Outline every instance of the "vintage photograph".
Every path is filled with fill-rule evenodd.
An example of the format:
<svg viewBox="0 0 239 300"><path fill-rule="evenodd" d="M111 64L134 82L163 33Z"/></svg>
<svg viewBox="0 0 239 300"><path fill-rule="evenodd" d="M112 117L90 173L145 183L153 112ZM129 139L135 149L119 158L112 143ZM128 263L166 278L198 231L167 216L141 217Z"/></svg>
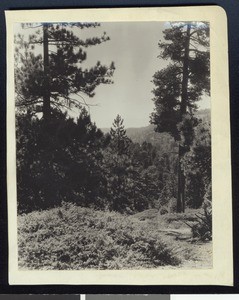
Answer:
<svg viewBox="0 0 239 300"><path fill-rule="evenodd" d="M200 20L193 22L146 22L74 23L23 23L15 25L15 64L14 68L16 121L17 195L18 223L18 265L20 269L39 270L122 269L161 268L212 268L212 217L211 194L211 142L210 119L210 24Z"/></svg>
<svg viewBox="0 0 239 300"><path fill-rule="evenodd" d="M10 282L20 284L200 284L231 283L232 270L229 109L226 37L226 18L222 10L216 7L197 9L190 7L165 10L159 8L43 11L11 12L7 12L8 44L8 204L9 230L9 258Z"/></svg>

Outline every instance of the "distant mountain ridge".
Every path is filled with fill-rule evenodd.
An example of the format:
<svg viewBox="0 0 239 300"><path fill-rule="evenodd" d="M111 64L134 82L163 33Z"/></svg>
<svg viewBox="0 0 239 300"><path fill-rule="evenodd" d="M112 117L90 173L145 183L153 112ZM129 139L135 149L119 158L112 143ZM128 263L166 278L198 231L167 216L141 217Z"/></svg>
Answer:
<svg viewBox="0 0 239 300"><path fill-rule="evenodd" d="M154 127L155 129L155 125L151 124L150 125L142 127L134 127L126 128L126 133L129 138L135 143L137 143L141 144L144 142L152 143L153 145L158 146L164 144L168 141L168 144L174 143L174 141L172 137L167 133L161 133L155 132ZM197 117L201 119L205 122L209 122L210 120L210 113L211 113L210 109L205 109L203 110L199 110L196 114ZM107 134L110 130L110 128L101 128L102 132Z"/></svg>

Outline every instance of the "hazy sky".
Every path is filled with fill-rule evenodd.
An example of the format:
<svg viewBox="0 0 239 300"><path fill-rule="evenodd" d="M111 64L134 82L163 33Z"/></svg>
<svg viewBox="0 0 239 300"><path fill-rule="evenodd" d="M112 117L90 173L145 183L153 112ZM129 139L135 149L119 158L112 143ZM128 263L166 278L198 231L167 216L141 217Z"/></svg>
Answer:
<svg viewBox="0 0 239 300"><path fill-rule="evenodd" d="M136 127L147 126L149 123L149 116L154 107L152 90L154 87L151 82L153 74L165 66L169 63L158 58L159 53L158 42L164 38L162 32L165 28L165 23L161 22L117 22L113 23L101 23L101 27L81 30L77 29L80 35L83 39L88 37L97 36L101 36L105 30L111 40L102 44L87 48L87 59L84 63L85 67L93 66L99 60L103 64L109 65L113 60L116 68L113 78L114 83L109 85L101 85L95 90L96 94L94 98L85 98L89 104L97 104L97 106L91 106L90 111L92 120L96 122L97 126L101 128L111 126L113 121L118 113L124 118L125 127ZM206 108L210 107L210 98L205 98L200 104L201 108ZM26 34L26 32L30 33L30 30L25 30L20 32Z"/></svg>

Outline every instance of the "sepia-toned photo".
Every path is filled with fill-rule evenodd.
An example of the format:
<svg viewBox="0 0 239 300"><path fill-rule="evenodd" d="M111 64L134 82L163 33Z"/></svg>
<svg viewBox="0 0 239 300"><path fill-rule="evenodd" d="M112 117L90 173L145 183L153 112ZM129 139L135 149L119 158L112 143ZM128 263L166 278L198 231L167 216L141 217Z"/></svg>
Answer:
<svg viewBox="0 0 239 300"><path fill-rule="evenodd" d="M12 27L11 48L13 61L11 95L14 96L11 114L14 118L15 146L15 209L16 215L15 266L19 272L46 271L116 271L141 271L213 270L214 229L213 224L215 199L212 195L212 100L212 67L211 23L207 17L193 20L181 19L119 21L91 19L87 21L79 17L78 21L32 20L14 22Z"/></svg>

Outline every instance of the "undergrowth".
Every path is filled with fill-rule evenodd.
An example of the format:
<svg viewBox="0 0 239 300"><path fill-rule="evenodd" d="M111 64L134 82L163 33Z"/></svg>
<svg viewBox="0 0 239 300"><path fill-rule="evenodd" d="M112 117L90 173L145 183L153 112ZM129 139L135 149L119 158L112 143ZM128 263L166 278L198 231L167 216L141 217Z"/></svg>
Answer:
<svg viewBox="0 0 239 300"><path fill-rule="evenodd" d="M184 213L176 213L178 214L173 213L164 215L163 218L167 223L176 222L174 221L182 222L186 221L193 222L197 221L197 218L196 213L200 212L202 210L196 210L190 209L192 210L188 210Z"/></svg>
<svg viewBox="0 0 239 300"><path fill-rule="evenodd" d="M178 265L180 261L171 248L162 240L158 231L147 224L136 219L113 212L105 212L97 211L68 204L61 207L39 212L33 212L18 217L18 241L19 267L22 269L54 269L61 270L99 269L129 269L150 268L169 265Z"/></svg>

